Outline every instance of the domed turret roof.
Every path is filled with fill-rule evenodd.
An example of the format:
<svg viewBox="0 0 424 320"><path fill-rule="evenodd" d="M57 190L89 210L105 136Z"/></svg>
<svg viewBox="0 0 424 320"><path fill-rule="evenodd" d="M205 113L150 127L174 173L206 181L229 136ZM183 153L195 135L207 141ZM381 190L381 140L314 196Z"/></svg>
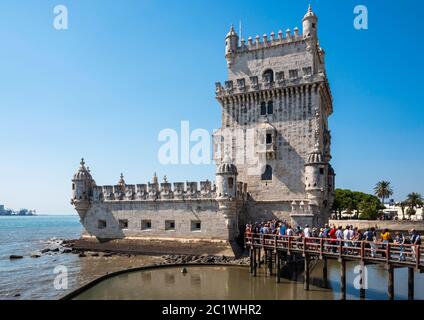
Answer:
<svg viewBox="0 0 424 320"><path fill-rule="evenodd" d="M321 152L319 151L319 147L317 144L314 149L308 156L307 164L317 164L324 163L323 156Z"/></svg>
<svg viewBox="0 0 424 320"><path fill-rule="evenodd" d="M237 168L233 163L228 155L229 154L226 154L223 160L217 169L217 174L236 175L238 174Z"/></svg>
<svg viewBox="0 0 424 320"><path fill-rule="evenodd" d="M316 14L312 11L312 8L310 4L308 10L303 19L303 20L311 18L313 18L317 19L317 18Z"/></svg>
<svg viewBox="0 0 424 320"><path fill-rule="evenodd" d="M83 158L80 163L80 167L77 173L74 174L74 180L93 180L91 175L89 171L85 166L85 163Z"/></svg>
<svg viewBox="0 0 424 320"><path fill-rule="evenodd" d="M235 26L231 25L230 30L226 36L226 38L231 37L238 37L237 33L235 32L234 27Z"/></svg>

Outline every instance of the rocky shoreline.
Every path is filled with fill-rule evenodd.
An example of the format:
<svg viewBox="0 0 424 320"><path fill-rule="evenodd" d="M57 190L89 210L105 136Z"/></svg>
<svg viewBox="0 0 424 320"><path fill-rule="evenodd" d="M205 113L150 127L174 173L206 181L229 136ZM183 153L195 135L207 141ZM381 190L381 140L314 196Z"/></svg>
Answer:
<svg viewBox="0 0 424 320"><path fill-rule="evenodd" d="M100 251L91 251L83 250L79 248L75 248L75 244L80 240L69 240L53 238L46 241L44 248L38 251L31 252L29 256L32 258L39 258L43 256L49 256L63 254L74 254L81 258L92 257L102 257L106 258L118 256L121 257L126 257L130 258L142 255L143 254L126 253L122 252ZM202 255L158 255L159 262L155 265L184 264L214 264L249 265L249 258L247 257L237 258L224 256ZM9 259L13 260L21 259L25 256L17 255L10 255ZM145 255L152 256L150 253Z"/></svg>

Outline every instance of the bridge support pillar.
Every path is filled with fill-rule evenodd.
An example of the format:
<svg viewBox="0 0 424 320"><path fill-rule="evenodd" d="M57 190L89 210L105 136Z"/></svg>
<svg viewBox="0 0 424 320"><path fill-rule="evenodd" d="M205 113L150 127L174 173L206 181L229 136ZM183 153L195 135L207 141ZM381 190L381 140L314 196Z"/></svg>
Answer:
<svg viewBox="0 0 424 320"><path fill-rule="evenodd" d="M250 261L250 274L254 273L253 272L254 267L253 264L254 249L251 246L250 251L250 255L249 253Z"/></svg>
<svg viewBox="0 0 424 320"><path fill-rule="evenodd" d="M323 261L323 287L326 288L328 287L328 262L326 258L324 258Z"/></svg>
<svg viewBox="0 0 424 320"><path fill-rule="evenodd" d="M414 268L408 268L408 300L414 300Z"/></svg>
<svg viewBox="0 0 424 320"><path fill-rule="evenodd" d="M393 266L389 265L388 268L388 299L390 300L394 300L394 270Z"/></svg>
<svg viewBox="0 0 424 320"><path fill-rule="evenodd" d="M340 292L341 300L346 300L346 261L343 259L341 259L340 264Z"/></svg>
<svg viewBox="0 0 424 320"><path fill-rule="evenodd" d="M361 300L365 300L366 298L366 285L367 281L365 272L365 263L363 262L361 262L361 268L360 289L360 298Z"/></svg>
<svg viewBox="0 0 424 320"><path fill-rule="evenodd" d="M258 249L258 267L260 270L261 266L261 249Z"/></svg>
<svg viewBox="0 0 424 320"><path fill-rule="evenodd" d="M253 276L256 277L257 275L257 250L255 247L253 250Z"/></svg>
<svg viewBox="0 0 424 320"><path fill-rule="evenodd" d="M293 257L291 264L292 264L293 270L292 277L293 275L293 280L296 281L297 281L298 277L297 276L297 259L295 254L291 257Z"/></svg>
<svg viewBox="0 0 424 320"><path fill-rule="evenodd" d="M281 281L281 256L279 252L276 252L276 277L277 283L280 283Z"/></svg>
<svg viewBox="0 0 424 320"><path fill-rule="evenodd" d="M310 283L310 274L309 261L309 257L306 255L305 254L304 261L304 289L308 291L309 291Z"/></svg>
<svg viewBox="0 0 424 320"><path fill-rule="evenodd" d="M268 252L268 275L271 276L273 275L273 253L270 249Z"/></svg>

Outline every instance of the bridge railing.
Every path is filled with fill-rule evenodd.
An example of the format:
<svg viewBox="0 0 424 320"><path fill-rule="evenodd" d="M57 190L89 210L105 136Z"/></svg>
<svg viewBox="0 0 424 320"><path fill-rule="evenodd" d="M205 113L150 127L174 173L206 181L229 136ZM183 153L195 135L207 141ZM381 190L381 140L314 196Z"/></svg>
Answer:
<svg viewBox="0 0 424 320"><path fill-rule="evenodd" d="M245 236L245 248L253 247L268 250L294 252L306 254L313 254L331 256L342 258L351 258L363 260L372 260L378 262L415 264L417 268L424 266L422 249L419 245L403 244L398 244L382 242L377 242L350 240L323 238L307 238L299 236L284 236L276 235L247 233Z"/></svg>

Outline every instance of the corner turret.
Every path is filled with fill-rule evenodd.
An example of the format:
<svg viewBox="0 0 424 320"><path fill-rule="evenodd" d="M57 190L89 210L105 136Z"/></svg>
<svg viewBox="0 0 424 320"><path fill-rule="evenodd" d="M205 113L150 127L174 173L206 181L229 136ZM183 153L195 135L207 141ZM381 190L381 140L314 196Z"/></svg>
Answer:
<svg viewBox="0 0 424 320"><path fill-rule="evenodd" d="M228 66L229 68L232 66L237 48L238 48L239 37L235 31L233 26L232 24L229 32L226 36L225 56L227 61Z"/></svg>
<svg viewBox="0 0 424 320"><path fill-rule="evenodd" d="M237 168L233 163L227 153L222 162L218 166L216 174L217 199L219 206L219 211L226 220L226 226L228 230L228 239L231 240L237 237L239 233L238 225L237 204L237 177L238 173Z"/></svg>
<svg viewBox="0 0 424 320"><path fill-rule="evenodd" d="M308 38L312 37L313 39L317 39L318 18L314 12L313 13L312 8L309 4L309 8L302 21L303 27L303 36L304 38Z"/></svg>
<svg viewBox="0 0 424 320"><path fill-rule="evenodd" d="M90 205L90 199L92 195L93 188L96 184L91 175L89 169L85 167L84 159L82 159L80 163L80 167L77 172L74 176L72 180L72 195L71 204L74 206L81 218L85 218L84 217Z"/></svg>
<svg viewBox="0 0 424 320"><path fill-rule="evenodd" d="M229 198L235 199L237 194L237 174L238 176L237 168L232 162L227 153L223 160L217 169L216 175L217 193L217 197L223 199L231 199Z"/></svg>
<svg viewBox="0 0 424 320"><path fill-rule="evenodd" d="M319 206L321 205L318 201L322 198L322 194L326 191L326 172L328 169L328 164L324 160L322 153L319 149L319 145L317 143L314 149L308 156L307 162L305 164L305 190L308 196L311 205Z"/></svg>

